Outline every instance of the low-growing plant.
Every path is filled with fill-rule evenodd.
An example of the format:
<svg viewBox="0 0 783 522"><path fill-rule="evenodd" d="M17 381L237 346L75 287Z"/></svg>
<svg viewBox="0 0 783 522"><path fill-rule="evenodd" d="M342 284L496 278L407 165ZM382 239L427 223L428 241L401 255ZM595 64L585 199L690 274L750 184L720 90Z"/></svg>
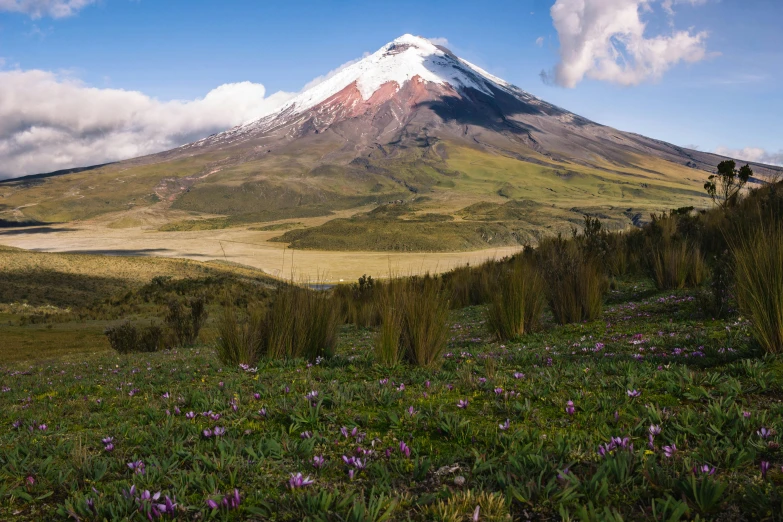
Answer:
<svg viewBox="0 0 783 522"><path fill-rule="evenodd" d="M508 267L501 274L495 285L492 298L487 309L487 323L493 334L500 340L508 340L532 331L537 328L540 323L545 301L545 283L537 267L532 263L522 258L518 258Z"/></svg>

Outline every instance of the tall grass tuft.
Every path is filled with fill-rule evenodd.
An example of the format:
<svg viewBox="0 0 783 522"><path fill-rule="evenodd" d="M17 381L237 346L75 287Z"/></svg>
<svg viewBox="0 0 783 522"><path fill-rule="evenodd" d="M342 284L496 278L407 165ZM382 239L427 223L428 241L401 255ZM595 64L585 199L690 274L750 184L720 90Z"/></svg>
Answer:
<svg viewBox="0 0 783 522"><path fill-rule="evenodd" d="M503 341L511 339L532 331L539 326L546 299L546 288L544 280L539 271L533 264L518 257L499 277L496 283L494 293L487 310L487 322L491 330L499 340Z"/></svg>
<svg viewBox="0 0 783 522"><path fill-rule="evenodd" d="M430 368L439 366L448 340L448 326L447 322L449 307L445 286L439 278L425 277L412 277L400 280L392 280L385 284L379 298L379 308L382 321L375 345L376 356L382 364L393 365L404 360L413 365Z"/></svg>
<svg viewBox="0 0 783 522"><path fill-rule="evenodd" d="M690 245L685 242L674 242L666 241L658 248L652 250L652 272L657 288L663 290L683 288L687 286L693 287L698 286L706 279L708 271L706 263L699 247Z"/></svg>
<svg viewBox="0 0 783 522"><path fill-rule="evenodd" d="M400 288L405 284L397 280L392 280L377 287L376 304L380 319L380 325L374 344L376 360L386 366L392 367L403 361L404 350L401 345L403 321L403 311Z"/></svg>
<svg viewBox="0 0 783 522"><path fill-rule="evenodd" d="M255 365L262 352L264 330L263 325L263 313L256 308L245 314L240 314L234 306L227 305L223 309L221 315L217 318L216 325L218 335L215 344L218 357L222 363L233 366L241 364Z"/></svg>
<svg viewBox="0 0 783 522"><path fill-rule="evenodd" d="M602 314L603 295L607 287L606 278L598 262L590 256L584 254L575 242L558 237L542 241L538 253L538 263L543 272L546 283L549 304L556 321L563 324L597 319Z"/></svg>
<svg viewBox="0 0 783 522"><path fill-rule="evenodd" d="M783 352L783 225L779 222L772 224L763 223L749 233L730 238L731 249L735 262L735 275L737 299L743 313L750 318L755 338L767 353L779 354Z"/></svg>
<svg viewBox="0 0 783 522"><path fill-rule="evenodd" d="M273 303L264 322L264 345L266 355L272 358L297 358L302 357L312 361L320 357L331 357L336 347L339 317L336 304L328 293L291 285L282 287L276 292Z"/></svg>
<svg viewBox="0 0 783 522"><path fill-rule="evenodd" d="M454 310L472 306L488 303L492 296L493 281L497 278L499 270L506 262L502 261L489 261L473 267L469 266L459 267L443 274L442 278L447 289L451 306Z"/></svg>

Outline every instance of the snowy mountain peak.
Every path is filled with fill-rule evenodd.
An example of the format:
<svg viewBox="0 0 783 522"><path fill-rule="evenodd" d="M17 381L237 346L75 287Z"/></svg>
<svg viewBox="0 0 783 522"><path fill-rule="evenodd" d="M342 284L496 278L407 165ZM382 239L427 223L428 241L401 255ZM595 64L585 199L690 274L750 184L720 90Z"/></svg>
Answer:
<svg viewBox="0 0 783 522"><path fill-rule="evenodd" d="M281 108L280 113L300 113L314 107L355 83L363 99L368 101L376 91L390 82L394 82L398 90L408 81L418 76L422 81L443 85L447 84L457 91L473 88L491 96L490 84L496 88L509 89L509 84L487 73L481 69L459 58L443 47L434 44L426 38L406 34L383 46L375 53L332 73L323 81L298 95Z"/></svg>

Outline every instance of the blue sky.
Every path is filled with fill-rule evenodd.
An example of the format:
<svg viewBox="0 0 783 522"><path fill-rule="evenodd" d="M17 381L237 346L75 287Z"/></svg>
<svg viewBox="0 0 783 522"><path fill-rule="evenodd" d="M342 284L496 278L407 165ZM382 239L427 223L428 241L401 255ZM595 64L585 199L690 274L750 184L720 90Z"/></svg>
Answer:
<svg viewBox="0 0 783 522"><path fill-rule="evenodd" d="M157 102L200 99L220 85L241 82L262 83L266 97L278 91L296 92L312 79L405 33L448 39L448 46L458 55L544 99L599 122L682 145L693 145L705 150L748 148L749 159L783 160L775 156L783 149L783 39L778 28L783 15L782 0L668 0L612 0L602 0L609 10L638 6L639 17L646 25L644 37L667 36L682 30L693 36L700 34L696 58L668 64L661 75L640 73L630 82L597 77L591 70L570 89L542 81L542 70L556 80L564 27L556 27L550 12L555 0L415 1L374 2L347 0L336 2L293 0L282 2L228 0L221 2L198 0L0 0L0 61L3 73L41 71L52 75L48 80L73 86L138 91ZM3 154L2 139L11 139L0 122L0 159ZM558 0L566 10L579 0ZM55 166L81 158L72 153Z"/></svg>

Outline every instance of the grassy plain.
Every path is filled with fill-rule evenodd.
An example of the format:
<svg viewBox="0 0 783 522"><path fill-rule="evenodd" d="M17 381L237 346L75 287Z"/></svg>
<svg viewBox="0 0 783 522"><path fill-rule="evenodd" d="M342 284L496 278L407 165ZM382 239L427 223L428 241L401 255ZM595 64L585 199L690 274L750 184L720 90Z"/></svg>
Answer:
<svg viewBox="0 0 783 522"><path fill-rule="evenodd" d="M20 520L113 519L145 520L153 505L143 491L169 496L178 506L162 519L196 520L470 520L478 507L480 520L712 520L772 520L783 514L783 463L779 450L783 393L783 365L773 357L761 358L743 320L704 318L692 295L684 291L659 293L648 279L619 280L607 300L601 321L558 327L547 314L543 331L503 344L492 341L481 306L453 311L449 319L450 342L440 370L378 366L372 353L373 329L341 328L337 357L314 366L301 361L263 361L253 373L219 364L210 344L158 353L120 356L104 350L74 351L40 363L34 355L0 365L3 387L0 399L0 518ZM45 340L45 328L26 331L29 340ZM291 477L298 473L314 482L299 486ZM237 490L239 502L220 505ZM127 466L141 461L143 474Z"/></svg>

